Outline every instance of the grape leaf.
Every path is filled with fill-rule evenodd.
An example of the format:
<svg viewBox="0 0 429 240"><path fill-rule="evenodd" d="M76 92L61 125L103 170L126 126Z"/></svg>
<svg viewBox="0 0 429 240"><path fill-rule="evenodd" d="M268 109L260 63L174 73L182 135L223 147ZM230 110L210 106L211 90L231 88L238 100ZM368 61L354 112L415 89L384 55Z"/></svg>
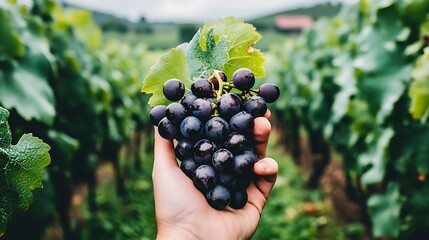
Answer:
<svg viewBox="0 0 429 240"><path fill-rule="evenodd" d="M213 34L214 29L212 27L207 34L207 38L206 45L204 49L200 47L199 43L200 35L200 31L197 32L189 43L189 44L186 43L179 46L181 48L185 51L187 62L187 66L190 72L191 79L197 78L201 76L208 78L214 69L221 69L228 60L227 48L229 43L223 36L217 44L215 41L215 37Z"/></svg>
<svg viewBox="0 0 429 240"><path fill-rule="evenodd" d="M373 224L373 228L372 230L375 237L385 236L390 236L394 237L398 236L400 229L401 222L400 217L401 204L400 197L399 187L397 183L391 182L387 187L386 192L382 194L375 194L370 197L367 202L368 208L368 212L371 218Z"/></svg>
<svg viewBox="0 0 429 240"><path fill-rule="evenodd" d="M24 44L25 50L19 57L13 56L15 58L8 58L9 62L8 67L3 67L0 73L0 103L8 109L15 108L22 117L27 120L35 119L51 125L56 114L54 103L54 96L52 88L48 84L47 76L50 76L54 70L54 58L51 54L45 33L45 28L42 23L35 20L28 19L24 19L17 9L7 4L0 4L0 12L7 11L9 18L3 20L13 22L13 31L4 33L8 36L8 34L16 34ZM6 44L0 40L0 48L9 48L10 46ZM2 22L0 25L7 24Z"/></svg>
<svg viewBox="0 0 429 240"><path fill-rule="evenodd" d="M417 60L416 65L412 73L413 81L409 91L409 94L412 100L412 104L410 110L410 112L414 119L419 119L426 120L429 114L429 47L427 47L424 54Z"/></svg>
<svg viewBox="0 0 429 240"><path fill-rule="evenodd" d="M235 70L241 67L246 67L254 71L255 76L264 76L264 68L263 64L265 60L259 50L250 47L261 38L253 26L244 23L233 18L226 18L218 21L205 24L194 36L192 40L188 43L184 43L175 48L170 49L169 53L162 56L159 63L153 66L143 81L143 85L141 91L152 95L149 101L149 105L153 107L157 105L165 105L169 103L165 98L162 91L164 83L171 78L177 78L183 82L188 91L194 79L203 76L208 77L211 73L213 69L222 69L230 77Z"/></svg>
<svg viewBox="0 0 429 240"><path fill-rule="evenodd" d="M229 60L222 69L226 74L228 76L232 76L233 72L239 68L245 67L253 71L254 75L257 77L264 77L265 73L264 66L265 60L260 50L252 47L252 46L261 39L261 36L251 24L248 24L241 20L237 20L233 17L229 17L213 22L209 22L205 24L201 30L200 46L204 51L206 48L206 43L208 39L206 36L210 29L214 28L214 37L217 42L221 40L225 36L231 42L228 46L228 52Z"/></svg>
<svg viewBox="0 0 429 240"><path fill-rule="evenodd" d="M386 167L387 162L389 158L388 153L388 148L390 145L391 140L395 133L394 129L388 128L376 134L378 135L374 137L366 144L369 146L371 146L366 153L359 154L358 160L359 164L362 169L369 168L368 170L363 173L361 180L362 184L373 184L380 183L383 179L385 175Z"/></svg>
<svg viewBox="0 0 429 240"><path fill-rule="evenodd" d="M157 105L166 105L170 102L163 96L163 86L166 81L172 78L176 78L180 80L184 83L187 88L189 88L191 84L191 79L186 64L186 57L185 53L182 49L178 48L173 48L167 53L162 56L159 63L155 65L150 69L148 74L143 81L142 92L149 93L153 94L149 101L149 105L153 107Z"/></svg>
<svg viewBox="0 0 429 240"><path fill-rule="evenodd" d="M29 134L24 134L20 139L16 145L12 145L12 138L10 129L7 120L9 113L6 109L0 107L0 230L4 230L14 208L18 207L24 210L28 210L32 200L32 190L43 187L42 182L42 177L44 172L44 168L50 163L50 157L49 153L50 147L41 140Z"/></svg>

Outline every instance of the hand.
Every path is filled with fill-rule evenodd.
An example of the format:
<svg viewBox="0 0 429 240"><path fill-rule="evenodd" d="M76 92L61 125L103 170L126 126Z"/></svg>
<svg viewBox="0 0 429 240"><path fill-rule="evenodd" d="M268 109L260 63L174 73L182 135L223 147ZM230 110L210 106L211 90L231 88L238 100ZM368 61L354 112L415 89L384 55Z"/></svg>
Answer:
<svg viewBox="0 0 429 240"><path fill-rule="evenodd" d="M256 143L256 152L259 160L254 166L254 172L260 176L247 188L248 202L243 208L238 210L228 207L223 210L216 210L209 206L205 198L195 187L192 181L182 172L177 163L172 142L162 138L155 128L155 157L152 177L154 186L156 220L158 229L157 239L181 239L185 240L198 239L249 239L255 232L264 206L277 177L278 165L272 158L264 158L271 128L269 121L270 113L269 110L265 116L255 119L254 132Z"/></svg>

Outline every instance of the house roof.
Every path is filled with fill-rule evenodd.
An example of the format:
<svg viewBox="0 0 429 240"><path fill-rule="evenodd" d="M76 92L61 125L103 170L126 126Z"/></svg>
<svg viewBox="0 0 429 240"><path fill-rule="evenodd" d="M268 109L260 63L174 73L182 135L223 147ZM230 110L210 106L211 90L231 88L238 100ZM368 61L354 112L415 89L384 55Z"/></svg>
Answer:
<svg viewBox="0 0 429 240"><path fill-rule="evenodd" d="M275 17L275 24L277 28L284 30L299 30L305 28L309 26L313 23L313 19L311 16L307 15L280 15Z"/></svg>

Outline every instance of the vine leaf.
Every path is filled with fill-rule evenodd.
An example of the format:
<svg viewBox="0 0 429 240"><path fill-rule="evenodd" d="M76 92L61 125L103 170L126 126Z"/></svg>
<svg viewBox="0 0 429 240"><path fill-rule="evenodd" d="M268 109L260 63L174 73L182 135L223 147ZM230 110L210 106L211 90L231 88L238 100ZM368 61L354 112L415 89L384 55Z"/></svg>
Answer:
<svg viewBox="0 0 429 240"><path fill-rule="evenodd" d="M210 29L214 28L214 36L216 41L220 41L224 35L231 42L228 46L228 52L229 60L222 69L226 74L227 76L231 76L238 68L242 68L244 67L252 70L256 77L264 77L265 73L264 66L265 60L260 50L253 47L254 44L259 41L262 37L251 24L244 23L244 21L235 19L234 17L229 17L213 22L209 22L204 25L201 31L200 46L204 51L207 40L206 36Z"/></svg>
<svg viewBox="0 0 429 240"><path fill-rule="evenodd" d="M399 185L395 182L391 182L387 187L386 193L382 194L375 194L370 197L367 202L369 214L372 220L373 226L373 233L375 237L386 236L390 236L395 237L399 235L400 228L401 222L399 218L400 216L401 205L399 189Z"/></svg>
<svg viewBox="0 0 429 240"><path fill-rule="evenodd" d="M415 119L421 119L424 121L426 120L429 114L429 53L429 47L427 47L424 54L417 59L416 65L412 73L413 81L409 91L409 94L412 100L412 104L410 110L411 115Z"/></svg>
<svg viewBox="0 0 429 240"><path fill-rule="evenodd" d="M142 92L149 93L153 94L149 101L149 105L153 107L159 105L166 105L170 102L163 96L163 86L166 81L172 78L176 78L180 80L184 83L187 88L191 85L191 81L188 70L186 66L186 57L185 53L182 49L178 48L174 48L169 50L169 52L161 56L159 63L153 66L152 67L143 82Z"/></svg>
<svg viewBox="0 0 429 240"><path fill-rule="evenodd" d="M35 188L39 188L43 187L42 180L44 169L50 163L49 146L41 140L29 134L25 134L21 137L16 145L12 145L12 141L11 132L7 120L9 113L6 109L0 107L0 232L5 231L7 222L10 218L13 209L17 207L27 211L32 201L32 192Z"/></svg>
<svg viewBox="0 0 429 240"><path fill-rule="evenodd" d="M187 66L190 71L190 75L191 79L197 78L201 76L208 78L214 69L221 69L225 64L228 60L228 56L227 49L229 42L225 37L222 37L219 42L216 43L214 34L213 34L215 28L211 28L207 33L207 37L206 46L202 49L199 44L200 35L200 31L198 31L190 42L180 45L179 48L181 48L185 51L186 55L187 62Z"/></svg>
<svg viewBox="0 0 429 240"><path fill-rule="evenodd" d="M259 50L252 47L261 37L252 25L246 24L242 21L230 17L213 22L206 23L194 36L190 42L181 44L177 47L172 49L166 54L161 57L160 62L153 66L143 81L143 85L141 91L152 95L149 101L149 105L153 107L157 105L166 105L170 103L165 98L162 91L164 83L171 78L177 78L183 82L188 91L194 79L201 76L208 77L214 69L223 70L227 76L231 77L234 71L242 67L248 68L254 72L255 76L264 76L264 65L265 60Z"/></svg>

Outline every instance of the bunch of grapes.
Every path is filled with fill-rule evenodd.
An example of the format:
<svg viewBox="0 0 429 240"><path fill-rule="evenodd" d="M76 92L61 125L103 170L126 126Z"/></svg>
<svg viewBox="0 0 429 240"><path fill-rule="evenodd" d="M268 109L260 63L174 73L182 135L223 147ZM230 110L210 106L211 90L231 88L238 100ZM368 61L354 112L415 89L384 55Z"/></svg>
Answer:
<svg viewBox="0 0 429 240"><path fill-rule="evenodd" d="M267 110L267 103L271 103L277 100L280 94L279 89L276 85L269 83L261 85L259 89L252 89L255 82L254 74L249 69L240 68L232 75L232 82L228 82L227 77L222 71L215 70L209 78L200 78L193 82L190 92L185 95L185 86L179 79L170 79L164 84L163 91L165 98L174 102L166 106L160 105L153 108L150 113L150 118L153 124L158 127L159 135L168 140L177 140L175 151L177 159L181 162L180 167L185 174L192 180L196 188L204 194L209 205L216 209L223 209L227 206L237 209L244 207L247 202L247 194L246 189L252 181L254 164L258 160L255 151L255 143L253 135L254 123L255 118L264 116Z"/></svg>

